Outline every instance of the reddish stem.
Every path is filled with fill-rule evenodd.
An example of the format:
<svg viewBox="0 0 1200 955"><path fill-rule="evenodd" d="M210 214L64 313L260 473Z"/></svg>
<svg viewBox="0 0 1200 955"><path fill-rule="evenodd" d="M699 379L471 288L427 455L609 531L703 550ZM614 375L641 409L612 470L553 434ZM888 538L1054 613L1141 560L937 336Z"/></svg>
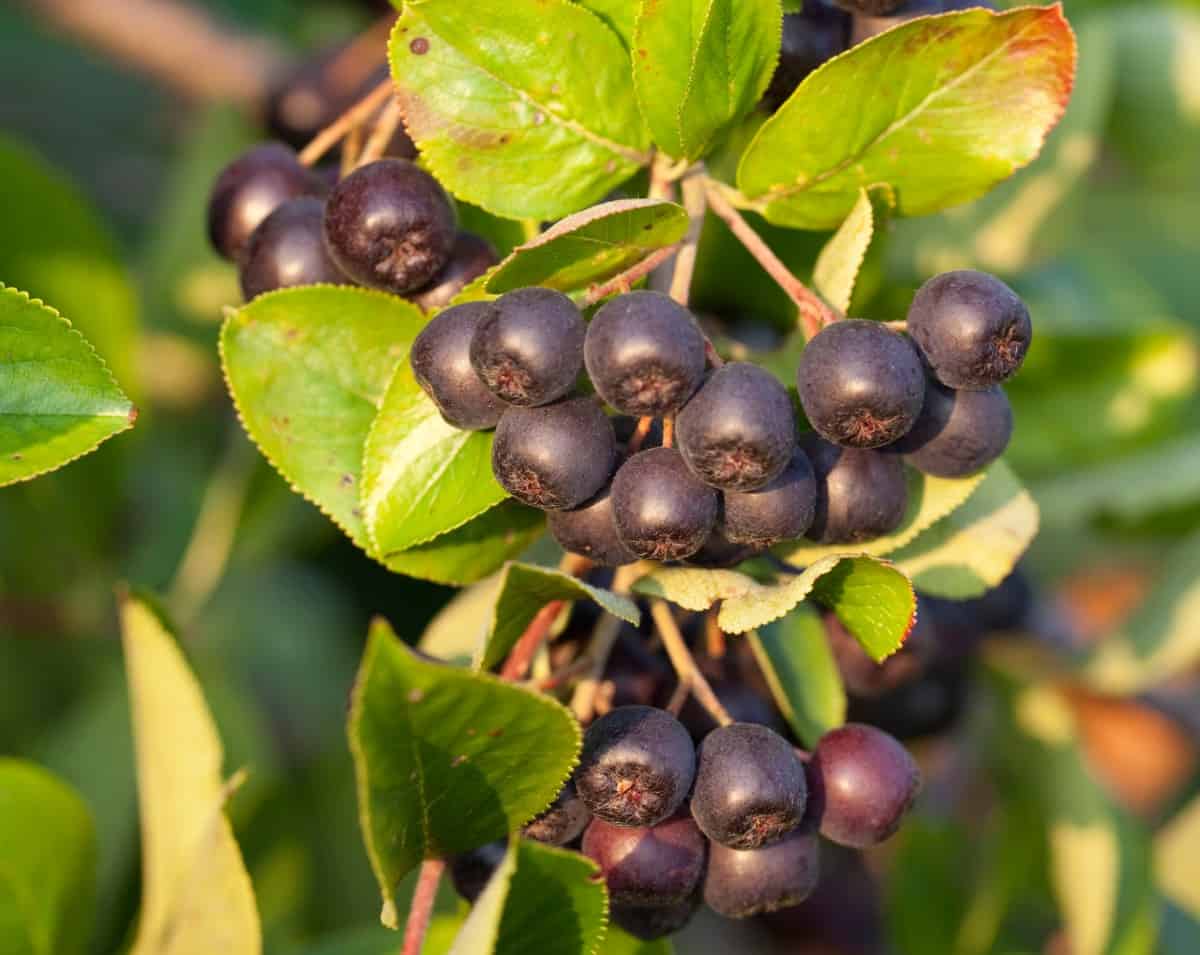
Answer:
<svg viewBox="0 0 1200 955"><path fill-rule="evenodd" d="M631 457L641 449L653 425L655 419L651 416L645 416L638 419L638 423L626 447L626 456Z"/></svg>
<svg viewBox="0 0 1200 955"><path fill-rule="evenodd" d="M656 251L629 269L604 283L590 287L585 299L587 305L595 304L612 295L629 291L634 283L642 279L672 256L678 250L678 243Z"/></svg>
<svg viewBox="0 0 1200 955"><path fill-rule="evenodd" d="M385 105L393 93L392 82L390 78L382 82L319 133L299 154L300 163L311 166L318 161L343 138L366 122L372 114Z"/></svg>
<svg viewBox="0 0 1200 955"><path fill-rule="evenodd" d="M501 670L501 678L510 681L519 681L524 679L540 647L547 637L553 624L564 605L563 601L556 600L545 605L532 620L514 646Z"/></svg>
<svg viewBox="0 0 1200 955"><path fill-rule="evenodd" d="M667 448L672 448L674 443L674 428L675 420L673 416L668 416L663 419L662 426L663 433L662 442L662 447Z"/></svg>
<svg viewBox="0 0 1200 955"><path fill-rule="evenodd" d="M440 859L427 859L422 863L415 892L406 923L402 955L420 955L431 920L439 883L446 866L445 861Z"/></svg>
<svg viewBox="0 0 1200 955"><path fill-rule="evenodd" d="M711 340L705 335L705 348L707 361L712 368L716 369L722 367L725 363L717 351Z"/></svg>

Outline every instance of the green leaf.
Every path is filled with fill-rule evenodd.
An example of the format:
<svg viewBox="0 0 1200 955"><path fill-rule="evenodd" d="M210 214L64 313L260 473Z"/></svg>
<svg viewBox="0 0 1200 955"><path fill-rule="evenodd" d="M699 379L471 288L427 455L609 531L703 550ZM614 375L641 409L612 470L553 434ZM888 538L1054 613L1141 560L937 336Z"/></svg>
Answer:
<svg viewBox="0 0 1200 955"><path fill-rule="evenodd" d="M750 644L777 706L804 746L811 749L823 734L845 723L847 707L846 693L820 616L805 604L782 620L749 635Z"/></svg>
<svg viewBox="0 0 1200 955"><path fill-rule="evenodd" d="M27 480L62 466L91 451L107 439L130 428L138 413L120 390L105 365L81 334L53 309L15 289L0 285L0 487Z"/></svg>
<svg viewBox="0 0 1200 955"><path fill-rule="evenodd" d="M857 279L877 230L877 217L895 203L886 189L868 190L864 188L851 211L821 251L814 268L813 283L816 290L835 308L844 314L849 311Z"/></svg>
<svg viewBox="0 0 1200 955"><path fill-rule="evenodd" d="M641 0L575 0L582 6L590 10L603 20L620 38L626 49L632 49L635 24Z"/></svg>
<svg viewBox="0 0 1200 955"><path fill-rule="evenodd" d="M484 0L466 5L457 0L409 0L389 42L391 66L406 124L431 171L457 196L507 218L558 218L594 203L648 162L648 137L636 105L627 52L615 34L594 14L567 0Z"/></svg>
<svg viewBox="0 0 1200 955"><path fill-rule="evenodd" d="M348 731L357 774L360 816L366 847L384 899L383 922L394 926L397 920L393 896L400 880L425 858L440 857L480 846L517 830L551 802L574 765L580 748L580 728L569 712L553 700L486 675L423 661L399 641L385 622L374 623L352 698Z"/></svg>
<svg viewBox="0 0 1200 955"><path fill-rule="evenodd" d="M86 952L95 903L97 854L95 831L91 813L78 794L54 775L30 762L0 757L0 859L0 949L8 955L81 955Z"/></svg>
<svg viewBox="0 0 1200 955"><path fill-rule="evenodd" d="M473 662L476 669L489 670L501 662L508 654L529 624L547 603L558 600L590 599L603 610L635 626L640 623L640 613L636 605L627 598L585 583L578 578L560 571L529 564L515 563L507 565L501 575L489 629L484 640L477 645Z"/></svg>
<svg viewBox="0 0 1200 955"><path fill-rule="evenodd" d="M490 273L484 287L487 292L498 294L528 286L543 286L566 292L574 292L613 278L639 262L652 252L680 241L688 230L688 217L683 208L674 203L656 199L626 199L603 203L566 218L518 248Z"/></svg>
<svg viewBox="0 0 1200 955"><path fill-rule="evenodd" d="M912 20L848 51L811 74L777 113L760 130L740 161L737 180L742 194L772 222L797 228L828 229L837 227L853 208L862 187L891 185L900 215L922 215L974 199L1033 159L1067 105L1075 72L1074 38L1059 6L1019 9L1000 14L977 10ZM854 104L855 122L846 122L847 104Z"/></svg>
<svg viewBox="0 0 1200 955"><path fill-rule="evenodd" d="M224 809L233 787L222 780L223 751L213 720L198 684L177 644L148 604L127 597L121 607L123 641L133 717L143 851L141 915L131 955L208 955L218 951L238 955L258 955L262 948L261 929L253 889Z"/></svg>
<svg viewBox="0 0 1200 955"><path fill-rule="evenodd" d="M469 914L450 951L451 955L524 955L529 952L550 955L577 955L594 952L606 929L608 900L598 865L578 853L513 838L503 860Z"/></svg>
<svg viewBox="0 0 1200 955"><path fill-rule="evenodd" d="M782 13L779 0L644 0L635 26L633 69L640 109L657 144L668 154L684 160L703 157L723 130L750 112L766 90L778 60L781 37Z"/></svg>
<svg viewBox="0 0 1200 955"><path fill-rule="evenodd" d="M890 555L897 567L911 578L918 590L929 595L960 600L980 596L999 584L1010 574L1037 534L1040 515L1036 503L1003 461L998 461L985 472L985 478L965 504L930 527L909 544Z"/></svg>
<svg viewBox="0 0 1200 955"><path fill-rule="evenodd" d="M469 667L477 650L487 638L493 621L498 593L503 579L502 575L493 575L457 592L432 619L424 631L418 644L421 651L451 665Z"/></svg>
<svg viewBox="0 0 1200 955"><path fill-rule="evenodd" d="M418 308L396 296L350 287L319 286L284 290L264 295L229 316L221 332L222 361L229 388L244 427L266 457L297 492L316 505L366 551L372 550L358 505L364 444L390 377L425 322Z"/></svg>

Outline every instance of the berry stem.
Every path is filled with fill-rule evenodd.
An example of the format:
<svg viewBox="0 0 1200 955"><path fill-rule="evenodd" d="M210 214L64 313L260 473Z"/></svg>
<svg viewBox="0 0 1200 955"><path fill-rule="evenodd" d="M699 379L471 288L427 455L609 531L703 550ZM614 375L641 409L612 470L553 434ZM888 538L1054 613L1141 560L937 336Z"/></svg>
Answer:
<svg viewBox="0 0 1200 955"><path fill-rule="evenodd" d="M646 276L676 253L679 244L675 244L656 251L632 267L604 283L591 286L585 298L585 304L590 305L595 304L612 295L629 291L633 284Z"/></svg>
<svg viewBox="0 0 1200 955"><path fill-rule="evenodd" d="M626 458L631 457L641 449L653 425L655 419L650 416L644 416L639 419L634 431L626 447Z"/></svg>
<svg viewBox="0 0 1200 955"><path fill-rule="evenodd" d="M661 600L655 599L650 602L651 614L672 664L681 682L688 684L690 693L720 726L730 725L734 720L719 700L706 679L700 671L685 641L668 604Z"/></svg>
<svg viewBox="0 0 1200 955"><path fill-rule="evenodd" d="M380 116L356 161L356 166L360 166L382 158L395 133L402 123L402 118L399 103L394 97L388 102Z"/></svg>
<svg viewBox="0 0 1200 955"><path fill-rule="evenodd" d="M649 198L673 200L675 188L674 184L675 180L672 174L672 164L669 158L664 153L656 153L651 165L648 194Z"/></svg>
<svg viewBox="0 0 1200 955"><path fill-rule="evenodd" d="M667 448L672 448L674 443L674 427L675 421L674 416L668 416L663 419L662 428L663 432L662 443L662 447Z"/></svg>
<svg viewBox="0 0 1200 955"><path fill-rule="evenodd" d="M560 599L548 603L538 612L515 643L502 667L500 675L502 679L517 682L525 678L539 649L546 639L554 623L566 602ZM566 554L560 564L560 571L578 577L593 566L588 559L574 554Z"/></svg>
<svg viewBox="0 0 1200 955"><path fill-rule="evenodd" d="M446 866L445 861L440 859L427 859L421 864L416 889L406 923L402 955L420 955L431 920L439 883Z"/></svg>
<svg viewBox="0 0 1200 955"><path fill-rule="evenodd" d="M354 129L360 126L377 110L386 103L393 92L391 78L382 82L319 133L299 154L299 160L303 165L312 166L340 141Z"/></svg>
<svg viewBox="0 0 1200 955"><path fill-rule="evenodd" d="M344 178L348 175L359 165L358 158L363 147L364 133L364 126L355 126L348 134L344 142L341 157L339 173L339 178Z"/></svg>
<svg viewBox="0 0 1200 955"><path fill-rule="evenodd" d="M705 182L709 207L726 223L735 236L793 301L798 307L800 320L807 338L811 339L826 325L836 320L838 316L820 297L801 282L787 267L723 194L719 184L710 179Z"/></svg>
<svg viewBox="0 0 1200 955"><path fill-rule="evenodd" d="M689 217L689 229L675 261L670 290L670 297L685 307L689 305L690 289L694 275L699 241L707 208L704 181L701 173L695 172L684 177L682 191L685 209Z"/></svg>
<svg viewBox="0 0 1200 955"><path fill-rule="evenodd" d="M715 369L723 366L725 362L721 357L710 339L705 335L705 343L706 357L710 366Z"/></svg>
<svg viewBox="0 0 1200 955"><path fill-rule="evenodd" d="M595 713L598 691L605 668L620 631L621 620L607 613L602 615L595 627L584 655L591 663L585 676L577 683L571 702L571 709L579 721L585 724L591 721ZM614 594L627 595L633 584L641 574L640 564L631 564L618 568L615 572L611 589Z"/></svg>

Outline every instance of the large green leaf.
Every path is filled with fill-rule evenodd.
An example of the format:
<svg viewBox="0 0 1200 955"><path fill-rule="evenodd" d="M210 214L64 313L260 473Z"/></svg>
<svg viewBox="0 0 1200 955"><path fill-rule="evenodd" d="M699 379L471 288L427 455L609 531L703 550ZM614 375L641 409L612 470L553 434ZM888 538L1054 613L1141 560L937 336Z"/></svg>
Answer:
<svg viewBox="0 0 1200 955"><path fill-rule="evenodd" d="M878 222L893 203L890 192L885 189L868 190L863 188L850 212L822 250L814 266L813 287L835 308L844 314L849 311L858 277L879 227Z"/></svg>
<svg viewBox="0 0 1200 955"><path fill-rule="evenodd" d="M78 795L55 776L30 762L0 758L0 872L0 949L7 955L81 955L86 949L92 922L96 888L96 838L91 813Z"/></svg>
<svg viewBox="0 0 1200 955"><path fill-rule="evenodd" d="M261 296L229 317L221 332L221 348L224 370L237 410L248 433L271 463L299 493L318 506L365 551L371 548L359 505L363 447L389 379L425 322L418 308L392 295L355 288L320 286L284 290Z"/></svg>
<svg viewBox="0 0 1200 955"><path fill-rule="evenodd" d="M497 294L528 286L544 286L566 292L578 291L617 276L655 251L678 242L687 233L688 221L686 212L678 204L656 199L625 199L603 203L564 219L518 248L491 272L484 286L486 291Z"/></svg>
<svg viewBox="0 0 1200 955"><path fill-rule="evenodd" d="M55 469L95 449L100 443L132 426L137 414L89 343L53 309L15 289L0 285L0 486L26 480Z"/></svg>
<svg viewBox="0 0 1200 955"><path fill-rule="evenodd" d="M356 767L360 815L366 846L384 899L383 922L392 926L398 921L393 898L399 881L424 859L472 849L517 830L551 802L575 763L580 747L580 728L569 712L550 698L507 684L493 677L422 660L400 642L385 622L374 623L352 698L348 732Z"/></svg>
<svg viewBox="0 0 1200 955"><path fill-rule="evenodd" d="M626 49L632 49L635 23L641 0L575 0L582 6L590 10L608 25L619 36Z"/></svg>
<svg viewBox="0 0 1200 955"><path fill-rule="evenodd" d="M453 0L411 0L405 4L389 44L392 71L407 126L428 166L455 195L497 214L513 218L559 218L597 201L648 161L648 137L637 107L629 66L629 54L611 29L592 13L567 0L481 0L472 4Z"/></svg>
<svg viewBox="0 0 1200 955"><path fill-rule="evenodd" d="M775 68L780 47L782 14L779 0L644 0L635 26L633 67L639 105L657 145L668 154L677 158L696 159L705 154L722 131L751 111L762 96Z"/></svg>
<svg viewBox="0 0 1200 955"><path fill-rule="evenodd" d="M1033 159L1064 110L1072 88L1075 63L1074 38L1059 6L991 13L982 9L913 20L863 43L815 71L760 130L740 161L737 180L741 193L772 222L799 228L836 228L856 203L861 188L887 184L894 189L899 214L921 215L974 199ZM854 122L846 122L846 110L853 107Z"/></svg>

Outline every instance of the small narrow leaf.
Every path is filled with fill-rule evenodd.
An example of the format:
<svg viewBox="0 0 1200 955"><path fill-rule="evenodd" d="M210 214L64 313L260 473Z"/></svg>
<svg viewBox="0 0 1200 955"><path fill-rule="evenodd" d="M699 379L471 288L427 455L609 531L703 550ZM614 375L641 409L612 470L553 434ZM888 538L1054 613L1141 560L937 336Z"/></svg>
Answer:
<svg viewBox="0 0 1200 955"><path fill-rule="evenodd" d="M878 228L877 222L883 209L893 204L890 195L885 189L868 190L860 189L858 200L839 228L822 249L814 268L813 283L817 291L835 308L844 314L849 310L858 276Z"/></svg>

